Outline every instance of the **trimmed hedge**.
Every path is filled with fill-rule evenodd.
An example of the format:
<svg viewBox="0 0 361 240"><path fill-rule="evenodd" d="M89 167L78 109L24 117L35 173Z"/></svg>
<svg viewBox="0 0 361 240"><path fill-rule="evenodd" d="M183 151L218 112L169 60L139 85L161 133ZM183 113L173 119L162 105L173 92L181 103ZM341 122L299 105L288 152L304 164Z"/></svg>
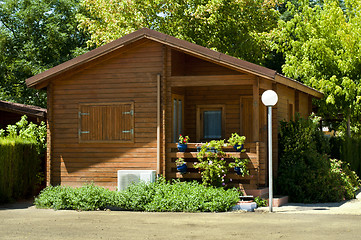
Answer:
<svg viewBox="0 0 361 240"><path fill-rule="evenodd" d="M33 193L40 167L40 159L38 151L39 147L36 141L28 140L17 138L10 139L8 138L0 138L0 203L8 202L14 200L24 197L26 197Z"/></svg>
<svg viewBox="0 0 361 240"><path fill-rule="evenodd" d="M109 207L116 207L124 210L139 211L162 212L222 212L227 211L235 204L239 201L239 192L235 189L226 190L222 188L206 187L196 182L187 182L173 181L173 183L167 182L163 178L153 183L140 183L132 185L123 191L113 191L91 184L85 185L80 188L75 188L59 186L54 187L52 186L45 188L35 200L34 204L39 208L67 209L82 210L92 210L103 209Z"/></svg>

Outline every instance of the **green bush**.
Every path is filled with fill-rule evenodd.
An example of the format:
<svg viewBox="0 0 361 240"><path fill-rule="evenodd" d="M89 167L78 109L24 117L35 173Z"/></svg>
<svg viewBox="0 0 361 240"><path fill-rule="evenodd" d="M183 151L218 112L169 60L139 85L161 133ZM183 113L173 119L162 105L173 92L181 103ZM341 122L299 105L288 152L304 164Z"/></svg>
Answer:
<svg viewBox="0 0 361 240"><path fill-rule="evenodd" d="M22 116L20 121L19 121L13 125L8 125L6 129L7 130L0 129L0 136L1 138L5 138L14 139L14 138L27 140L32 141L34 141L38 143L37 145L39 153L42 154L45 152L46 148L47 131L46 124L43 122L39 125L27 121L27 116L25 115L23 116Z"/></svg>
<svg viewBox="0 0 361 240"><path fill-rule="evenodd" d="M359 182L356 174L349 169L348 166L337 160L330 160L326 153L330 151L329 140L321 134L319 127L318 118L303 119L296 115L295 121L285 122L281 122L279 141L280 158L278 175L275 188L278 194L288 195L291 201L308 203L313 202L322 202L341 201L345 199L353 198L359 186Z"/></svg>
<svg viewBox="0 0 361 240"><path fill-rule="evenodd" d="M38 150L38 143L32 140L27 140L21 139L14 137L16 138L0 138L0 203L7 202L18 199L22 197L26 197L33 193L37 181L37 177L40 167L40 160Z"/></svg>
<svg viewBox="0 0 361 240"><path fill-rule="evenodd" d="M260 207L266 207L267 205L267 201L266 199L262 199L262 198L258 196L254 198L254 202L257 204L257 208Z"/></svg>
<svg viewBox="0 0 361 240"><path fill-rule="evenodd" d="M34 204L39 208L52 208L57 210L64 209L87 210L92 210L103 209L107 206L112 205L112 201L114 193L107 189L93 185L94 184L89 184L79 188L66 187L58 186L49 186L42 190L38 197L35 199Z"/></svg>
<svg viewBox="0 0 361 240"><path fill-rule="evenodd" d="M361 138L359 137L333 137L330 139L331 151L331 157L334 158L340 159L345 162L349 163L352 170L356 172L359 177L361 176Z"/></svg>
<svg viewBox="0 0 361 240"><path fill-rule="evenodd" d="M239 201L239 193L234 189L225 190L222 188L206 187L196 182L186 182L174 181L170 183L161 178L154 183L140 183L132 185L125 190L120 192L112 191L93 185L86 185L80 188L60 187L62 186L52 187L48 187L42 191L40 195L35 200L35 205L39 208L90 210L102 209L107 207L117 207L126 210L143 211L168 212L219 212L229 210L233 205Z"/></svg>

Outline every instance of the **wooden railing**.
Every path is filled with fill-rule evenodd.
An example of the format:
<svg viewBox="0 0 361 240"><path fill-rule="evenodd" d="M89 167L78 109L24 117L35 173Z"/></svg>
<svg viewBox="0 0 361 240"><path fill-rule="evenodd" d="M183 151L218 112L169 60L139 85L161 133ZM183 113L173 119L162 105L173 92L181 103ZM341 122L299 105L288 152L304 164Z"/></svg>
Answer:
<svg viewBox="0 0 361 240"><path fill-rule="evenodd" d="M224 151L226 155L225 159L227 163L233 161L232 156L249 159L250 163L248 164L248 168L251 173L247 176L243 177L236 174L233 169L230 169L226 177L226 181L227 181L229 185L239 186L242 189L256 189L258 186L263 184L265 177L263 172L265 172L264 170L265 164L262 158L263 154L265 151L263 144L258 142L256 143L246 143L245 146L246 151L242 153L241 152L237 152L231 147L225 147ZM186 180L194 180L201 181L201 174L197 171L199 170L194 168L194 163L198 162L197 155L197 150L196 143L187 143L188 146L186 152L179 152L176 143L168 143L167 154L167 178L178 178ZM183 174L177 172L175 161L179 157L183 158L186 162L188 168L187 173Z"/></svg>

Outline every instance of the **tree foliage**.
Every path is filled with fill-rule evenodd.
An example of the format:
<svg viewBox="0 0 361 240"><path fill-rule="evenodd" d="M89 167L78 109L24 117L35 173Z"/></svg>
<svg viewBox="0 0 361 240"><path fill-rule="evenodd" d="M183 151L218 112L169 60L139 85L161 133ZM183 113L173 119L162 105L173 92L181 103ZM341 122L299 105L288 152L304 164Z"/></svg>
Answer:
<svg viewBox="0 0 361 240"><path fill-rule="evenodd" d="M25 84L25 79L70 59L82 52L86 44L87 36L78 30L75 15L80 12L79 0L5 0L0 2L0 99L22 103L42 106L46 106L46 93L27 88Z"/></svg>
<svg viewBox="0 0 361 240"><path fill-rule="evenodd" d="M310 6L309 1L302 1L299 9L289 2L288 7L289 11L293 13L293 18L288 21L280 20L277 28L272 31L269 35L272 40L270 44L273 48L284 54L285 58L285 63L283 66L283 72L288 76L301 81L321 91L325 94L325 98L318 103L320 108L320 114L325 117L337 118L340 114L345 117L338 129L345 130L349 118L351 122L351 129L356 133L361 131L360 127L361 107L360 103L361 97L361 27L361 0L348 0L344 1L332 0L325 0L322 5Z"/></svg>
<svg viewBox="0 0 361 240"><path fill-rule="evenodd" d="M278 17L278 11L274 10L278 0L265 1L261 0L178 0L173 1L157 0L82 0L82 5L88 10L87 14L79 14L78 18L81 23L81 28L87 31L91 34L91 40L87 43L91 46L95 45L99 46L109 42L141 28L145 27L159 31L181 39L237 57L257 63L262 63L265 59L264 51L265 46L259 38L259 33L271 30L276 24Z"/></svg>

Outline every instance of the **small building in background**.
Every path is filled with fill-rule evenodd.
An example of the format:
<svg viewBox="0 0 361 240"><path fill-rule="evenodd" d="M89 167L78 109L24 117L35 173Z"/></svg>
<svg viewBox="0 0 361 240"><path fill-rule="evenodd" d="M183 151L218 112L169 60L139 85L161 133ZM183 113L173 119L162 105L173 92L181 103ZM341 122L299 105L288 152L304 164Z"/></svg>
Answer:
<svg viewBox="0 0 361 240"><path fill-rule="evenodd" d="M28 117L28 121L33 123L38 124L42 121L46 122L47 111L48 110L43 108L36 106L22 104L4 101L0 100L0 129L5 129L8 125L12 125L19 121L24 114Z"/></svg>

